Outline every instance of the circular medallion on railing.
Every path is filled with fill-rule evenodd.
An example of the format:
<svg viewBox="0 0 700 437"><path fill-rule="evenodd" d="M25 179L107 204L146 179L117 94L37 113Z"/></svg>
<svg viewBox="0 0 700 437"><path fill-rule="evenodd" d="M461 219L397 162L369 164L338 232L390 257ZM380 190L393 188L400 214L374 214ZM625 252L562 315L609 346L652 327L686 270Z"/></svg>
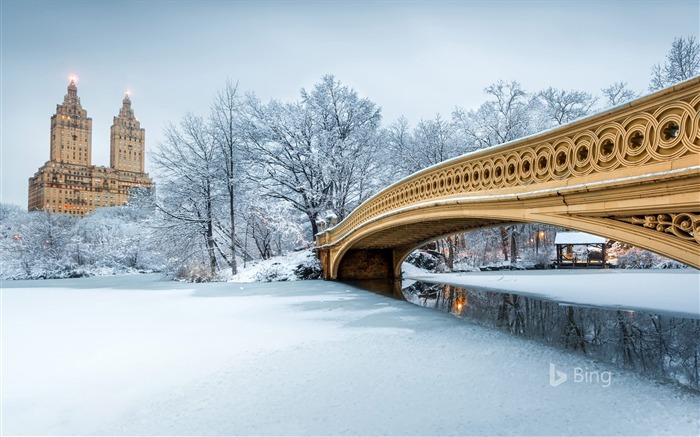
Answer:
<svg viewBox="0 0 700 437"><path fill-rule="evenodd" d="M438 186L439 181L436 175L432 175L429 182L431 189L431 193L434 195L438 194L439 187Z"/></svg>
<svg viewBox="0 0 700 437"><path fill-rule="evenodd" d="M446 180L445 173L441 172L436 176L438 188L438 192L440 195L444 195L447 191L446 186Z"/></svg>
<svg viewBox="0 0 700 437"><path fill-rule="evenodd" d="M483 169L482 163L478 161L471 164L471 186L472 190L476 190L480 189L482 185L481 182L481 176Z"/></svg>
<svg viewBox="0 0 700 437"><path fill-rule="evenodd" d="M493 159L489 158L482 161L481 182L481 186L485 189L489 189L493 187L493 180L494 164Z"/></svg>
<svg viewBox="0 0 700 437"><path fill-rule="evenodd" d="M592 147L592 157L591 161L594 168L598 171L606 171L615 169L620 165L621 145L623 141L624 130L620 124L616 123L608 123L598 128L596 132L597 141L595 141Z"/></svg>
<svg viewBox="0 0 700 437"><path fill-rule="evenodd" d="M458 192L462 190L462 186L461 184L462 182L461 173L459 169L457 169L455 174L454 175L454 190Z"/></svg>
<svg viewBox="0 0 700 437"><path fill-rule="evenodd" d="M638 127L636 127L626 133L623 139L623 148L622 146L623 155L622 159L627 164L637 164L645 162L648 157L647 152L645 149L646 137L645 132Z"/></svg>
<svg viewBox="0 0 700 437"><path fill-rule="evenodd" d="M494 187L499 188L503 187L506 175L506 160L504 156L496 156L493 161L493 183Z"/></svg>
<svg viewBox="0 0 700 437"><path fill-rule="evenodd" d="M647 113L637 113L624 121L622 125L625 130L619 156L624 165L638 165L646 162L652 157L649 153L649 139L655 135L655 130L657 123L656 119Z"/></svg>
<svg viewBox="0 0 700 437"><path fill-rule="evenodd" d="M415 191L415 195L417 200L421 200L425 198L426 198L425 190L423 184L418 181L416 182Z"/></svg>
<svg viewBox="0 0 700 437"><path fill-rule="evenodd" d="M452 170L451 169L446 171L445 178L445 189L446 193L451 193L455 191L454 188L454 175Z"/></svg>
<svg viewBox="0 0 700 437"><path fill-rule="evenodd" d="M590 173L593 167L592 165L593 153L592 148L596 138L595 133L590 131L584 131L573 138L574 145L572 149L572 174L576 176L582 176Z"/></svg>
<svg viewBox="0 0 700 437"><path fill-rule="evenodd" d="M535 151L535 178L537 182L544 182L551 179L551 173L550 163L552 162L553 148L548 144L544 144L537 147Z"/></svg>
<svg viewBox="0 0 700 437"><path fill-rule="evenodd" d="M430 198L430 197L434 197L437 193L436 191L437 189L437 185L432 183L434 182L433 178L429 175L425 178L426 191L426 195Z"/></svg>
<svg viewBox="0 0 700 437"><path fill-rule="evenodd" d="M520 155L520 170L518 176L520 183L528 183L532 180L534 176L535 156L531 148L521 150Z"/></svg>
<svg viewBox="0 0 700 437"><path fill-rule="evenodd" d="M462 192L466 192L470 191L471 185L471 166L467 164L461 167L462 179Z"/></svg>
<svg viewBox="0 0 700 437"><path fill-rule="evenodd" d="M651 155L657 160L674 159L683 155L693 146L693 142L687 134L693 130L694 121L691 115L694 111L693 107L682 102L675 102L658 109L654 114L658 121L657 125L659 128L655 137L651 138L651 142L649 150Z"/></svg>
<svg viewBox="0 0 700 437"><path fill-rule="evenodd" d="M552 174L555 179L561 179L567 177L571 172L570 164L571 165L570 153L574 145L572 140L568 138L563 138L555 143L553 154L553 163Z"/></svg>
<svg viewBox="0 0 700 437"><path fill-rule="evenodd" d="M516 185L518 178L518 170L520 167L520 156L516 153L509 153L505 159L506 163L505 168L505 181L508 186Z"/></svg>

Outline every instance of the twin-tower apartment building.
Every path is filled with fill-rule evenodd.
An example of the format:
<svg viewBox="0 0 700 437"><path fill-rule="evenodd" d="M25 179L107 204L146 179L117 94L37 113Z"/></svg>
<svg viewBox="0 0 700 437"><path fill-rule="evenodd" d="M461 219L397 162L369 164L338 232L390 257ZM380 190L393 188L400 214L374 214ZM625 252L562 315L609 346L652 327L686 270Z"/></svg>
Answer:
<svg viewBox="0 0 700 437"><path fill-rule="evenodd" d="M81 217L98 208L121 205L126 203L132 190L137 187L152 189L152 180L144 170L145 148L145 131L135 117L128 94L123 98L122 106L111 127L110 134L110 167L95 166L91 164L92 138L92 120L81 106L75 81L71 80L62 104L57 104L56 113L51 117L50 136L50 159L29 179L28 210L45 210L69 214Z"/></svg>

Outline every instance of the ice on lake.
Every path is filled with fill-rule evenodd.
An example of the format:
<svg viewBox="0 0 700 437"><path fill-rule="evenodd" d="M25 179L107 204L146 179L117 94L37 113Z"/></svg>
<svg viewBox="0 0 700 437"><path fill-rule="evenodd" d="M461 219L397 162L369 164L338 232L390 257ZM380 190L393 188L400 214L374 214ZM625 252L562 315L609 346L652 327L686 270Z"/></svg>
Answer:
<svg viewBox="0 0 700 437"><path fill-rule="evenodd" d="M583 357L416 306L333 282L312 282L187 284L161 280L156 274L61 280L2 282L2 435L312 435L430 435L501 434L514 435L575 434L596 435L697 434L700 427L700 397L697 393L664 384ZM611 373L611 384L575 381L575 369ZM550 384L550 364L571 377L556 387Z"/></svg>

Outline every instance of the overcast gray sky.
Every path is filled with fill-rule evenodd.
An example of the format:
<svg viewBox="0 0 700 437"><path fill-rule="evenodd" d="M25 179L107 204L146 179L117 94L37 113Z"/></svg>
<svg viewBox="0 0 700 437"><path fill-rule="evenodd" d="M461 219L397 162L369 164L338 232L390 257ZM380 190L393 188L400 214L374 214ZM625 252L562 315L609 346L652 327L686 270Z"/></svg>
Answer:
<svg viewBox="0 0 700 437"><path fill-rule="evenodd" d="M130 1L63 1L1 0L2 100L1 201L27 207L27 179L49 159L49 121L65 94L71 73L78 76L78 94L93 123L93 165L109 165L109 127L118 111L125 91L129 88L135 114L146 131L146 151L155 151L166 121L178 122L187 111L205 116L215 93L229 78L238 82L241 90L254 92L264 100L275 98L287 101L297 99L301 88L309 88L328 72L381 106L385 126L404 114L412 124L440 113L447 118L455 106L474 108L484 101L483 88L499 79L516 79L530 92L551 86L600 93L600 89L616 81L627 81L636 91L646 91L652 64L663 61L674 37L700 33L700 0L618 1L183 1L156 0ZM154 174L148 158L147 171Z"/></svg>

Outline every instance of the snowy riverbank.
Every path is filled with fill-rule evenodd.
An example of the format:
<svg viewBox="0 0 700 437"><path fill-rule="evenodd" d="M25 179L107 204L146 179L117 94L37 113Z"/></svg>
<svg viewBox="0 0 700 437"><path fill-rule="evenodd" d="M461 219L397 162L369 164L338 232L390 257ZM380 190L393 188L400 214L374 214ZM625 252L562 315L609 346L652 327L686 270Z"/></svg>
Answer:
<svg viewBox="0 0 700 437"><path fill-rule="evenodd" d="M570 434L603 435L696 434L700 427L700 396L685 390L660 384L574 354L459 320L451 316L362 291L337 282L313 282L188 284L162 281L155 275L60 280L2 282L2 310L2 435L238 435L243 434L266 435L449 435L459 434L554 435ZM577 381L577 368L591 379ZM566 372L569 381L563 382L558 372ZM553 365L554 386L549 382Z"/></svg>
<svg viewBox="0 0 700 437"><path fill-rule="evenodd" d="M405 279L439 284L443 283L486 290L515 293L524 296L567 303L595 306L617 309L625 309L672 315L688 318L700 319L700 271L693 269L678 270L563 270L459 273L431 273L412 270L405 272Z"/></svg>

